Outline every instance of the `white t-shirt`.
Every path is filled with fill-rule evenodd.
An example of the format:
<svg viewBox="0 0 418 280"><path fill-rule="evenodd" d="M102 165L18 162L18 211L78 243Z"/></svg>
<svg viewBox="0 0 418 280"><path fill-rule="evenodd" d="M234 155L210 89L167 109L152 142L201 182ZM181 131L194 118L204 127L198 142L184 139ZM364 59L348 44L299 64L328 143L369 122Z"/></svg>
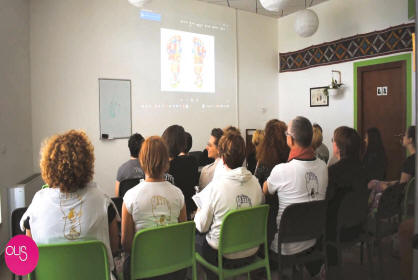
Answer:
<svg viewBox="0 0 418 280"><path fill-rule="evenodd" d="M318 158L312 161L306 160L300 160L294 159L289 162L276 165L273 169L267 180L269 193L274 194L277 190L279 201L279 209L277 217L277 226L280 226L281 215L286 207L292 204L325 199L326 190L328 183L328 171L325 162ZM288 243L282 244L282 255L290 255L298 253L311 247L315 244L316 240L308 240L310 241ZM278 236L277 232L270 248L277 253L278 251Z"/></svg>
<svg viewBox="0 0 418 280"><path fill-rule="evenodd" d="M212 180L213 181L217 179L222 176L222 175L226 170L225 166L223 161L221 157L217 162L213 175Z"/></svg>
<svg viewBox="0 0 418 280"><path fill-rule="evenodd" d="M206 239L209 244L212 248L217 249L220 235L220 229L224 217L230 210L255 206L259 205L265 200L258 181L245 167L241 167L231 170L225 169L221 176L217 180L213 180L202 192L202 208L196 214L194 220L196 224L196 228L202 233L207 232ZM257 251L258 247L235 253L225 255L226 258L233 259L247 257L253 255Z"/></svg>
<svg viewBox="0 0 418 280"><path fill-rule="evenodd" d="M24 229L23 224L28 217L33 240L38 244L50 244L93 239L102 241L106 245L110 269L112 271L114 266L109 238L108 215L108 208L111 203L111 199L102 192L95 183L91 182L84 188L72 193L62 193L59 188L44 188L36 193L30 205L20 221L20 225L22 230Z"/></svg>
<svg viewBox="0 0 418 280"><path fill-rule="evenodd" d="M184 205L184 196L181 190L170 183L166 181L162 182L148 182L144 181L139 184L128 191L123 198L123 200L128 211L132 216L135 226L136 231L146 228L160 226L169 224L178 223L180 212Z"/></svg>

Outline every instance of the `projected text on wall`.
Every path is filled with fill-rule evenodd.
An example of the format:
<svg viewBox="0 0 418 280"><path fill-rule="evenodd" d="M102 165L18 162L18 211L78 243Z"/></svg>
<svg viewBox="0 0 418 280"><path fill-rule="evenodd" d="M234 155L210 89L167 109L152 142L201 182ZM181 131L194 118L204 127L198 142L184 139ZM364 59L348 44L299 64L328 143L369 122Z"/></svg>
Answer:
<svg viewBox="0 0 418 280"><path fill-rule="evenodd" d="M161 28L161 91L182 92L206 92L211 93L215 92L215 73L214 50L214 36L187 32L176 30Z"/></svg>

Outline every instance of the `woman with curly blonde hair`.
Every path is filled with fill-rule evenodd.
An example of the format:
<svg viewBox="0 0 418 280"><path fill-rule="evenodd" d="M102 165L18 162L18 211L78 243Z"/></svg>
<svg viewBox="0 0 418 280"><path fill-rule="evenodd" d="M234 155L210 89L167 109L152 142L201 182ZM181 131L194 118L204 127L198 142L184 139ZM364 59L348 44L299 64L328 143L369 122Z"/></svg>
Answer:
<svg viewBox="0 0 418 280"><path fill-rule="evenodd" d="M286 137L285 133L287 129L287 125L282 121L275 119L273 119L267 122L264 132L264 138L257 150L257 166L254 174L258 179L261 186L262 186L269 176L272 170L277 164L287 162L290 150L286 142ZM277 230L277 224L276 219L278 211L278 195L266 196L266 203L270 205L268 220L268 242L271 243Z"/></svg>
<svg viewBox="0 0 418 280"><path fill-rule="evenodd" d="M111 201L98 187L92 180L94 172L94 148L84 131L71 130L63 134L53 136L45 141L41 150L40 168L43 179L49 187L44 188L36 193L28 209L21 219L21 228L27 230L27 235L32 237L37 244L59 243L89 238L93 238L101 241L106 245L108 252L109 264L112 271L114 267L111 248L117 251L118 243L117 237L118 231L116 220L117 212L112 206Z"/></svg>

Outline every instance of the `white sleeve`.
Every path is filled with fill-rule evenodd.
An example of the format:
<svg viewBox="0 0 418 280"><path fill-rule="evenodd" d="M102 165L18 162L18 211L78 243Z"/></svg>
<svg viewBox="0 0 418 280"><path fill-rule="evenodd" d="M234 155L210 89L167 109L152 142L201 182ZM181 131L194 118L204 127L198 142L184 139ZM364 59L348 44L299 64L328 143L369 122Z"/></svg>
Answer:
<svg viewBox="0 0 418 280"><path fill-rule="evenodd" d="M210 193L206 200L202 200L202 205L203 203L202 209L199 209L196 213L194 219L195 225L196 223L196 228L199 232L204 233L208 231L213 221L213 217L214 211L212 203L213 199L211 194ZM209 190L208 188L207 191Z"/></svg>
<svg viewBox="0 0 418 280"><path fill-rule="evenodd" d="M36 194L35 192L34 198L33 198L31 203L26 211L23 215L19 223L20 227L20 228L24 233L25 231L24 223L27 218L32 216L32 211L36 210L37 201L39 196L38 194L39 190Z"/></svg>
<svg viewBox="0 0 418 280"><path fill-rule="evenodd" d="M123 201L129 214L131 214L132 215L135 198L134 192L134 189L129 189L125 194L123 198Z"/></svg>
<svg viewBox="0 0 418 280"><path fill-rule="evenodd" d="M269 177L267 178L267 182L268 190L270 194L274 194L275 192L279 190L279 189L283 184L282 179L284 174L280 164L278 165L276 165L271 172Z"/></svg>

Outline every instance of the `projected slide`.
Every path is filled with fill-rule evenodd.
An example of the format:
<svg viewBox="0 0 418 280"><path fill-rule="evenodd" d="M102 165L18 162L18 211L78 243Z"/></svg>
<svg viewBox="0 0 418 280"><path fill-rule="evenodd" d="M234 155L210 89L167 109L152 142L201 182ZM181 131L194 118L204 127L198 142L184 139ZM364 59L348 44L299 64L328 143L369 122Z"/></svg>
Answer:
<svg viewBox="0 0 418 280"><path fill-rule="evenodd" d="M188 92L215 92L215 87L214 45L214 37L212 36L175 30L161 28L161 91Z"/></svg>

